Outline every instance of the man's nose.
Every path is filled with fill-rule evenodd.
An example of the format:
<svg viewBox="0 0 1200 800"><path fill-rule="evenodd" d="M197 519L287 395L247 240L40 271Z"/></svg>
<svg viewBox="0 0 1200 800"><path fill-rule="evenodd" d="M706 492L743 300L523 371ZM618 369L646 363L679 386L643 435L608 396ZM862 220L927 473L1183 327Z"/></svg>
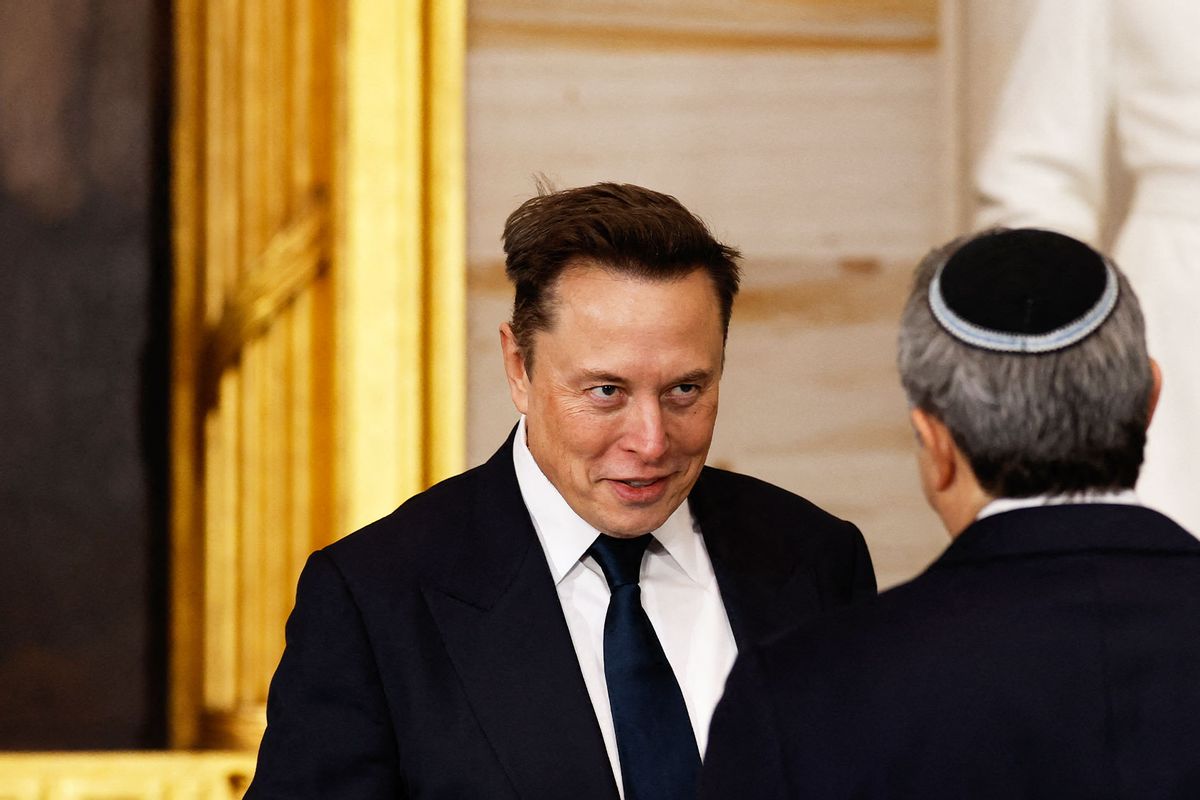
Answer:
<svg viewBox="0 0 1200 800"><path fill-rule="evenodd" d="M666 453L668 446L668 438L660 405L657 398L647 398L633 404L625 438L626 448L638 454L644 461L656 461Z"/></svg>

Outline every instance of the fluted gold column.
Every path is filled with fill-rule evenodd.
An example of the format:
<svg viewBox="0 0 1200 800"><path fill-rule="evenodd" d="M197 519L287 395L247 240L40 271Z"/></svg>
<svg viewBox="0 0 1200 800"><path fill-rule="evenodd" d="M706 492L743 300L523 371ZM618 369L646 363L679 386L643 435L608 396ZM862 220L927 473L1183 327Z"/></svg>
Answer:
<svg viewBox="0 0 1200 800"><path fill-rule="evenodd" d="M316 0L269 0L245 4L228 0L178 0L176 7L176 87L173 138L175 289L173 420L173 539L172 733L175 746L251 747L261 732L266 683L282 648L282 628L302 558L333 526L332 369L324 342L333 335L330 227L331 146L334 31L327 4Z"/></svg>
<svg viewBox="0 0 1200 800"><path fill-rule="evenodd" d="M344 135L338 142L336 197L339 223L336 241L338 344L338 438L341 473L338 514L341 530L353 529L391 510L399 500L461 469L465 452L465 390L464 143L463 96L465 13L464 0L348 0L343 63L346 91L339 119Z"/></svg>
<svg viewBox="0 0 1200 800"><path fill-rule="evenodd" d="M464 9L460 3L349 0L332 4L317 0L178 0L176 7L176 109L173 138L175 280L172 729L175 746L252 748L261 734L267 684L283 648L283 629L305 555L460 467L464 449L464 323L462 90Z"/></svg>

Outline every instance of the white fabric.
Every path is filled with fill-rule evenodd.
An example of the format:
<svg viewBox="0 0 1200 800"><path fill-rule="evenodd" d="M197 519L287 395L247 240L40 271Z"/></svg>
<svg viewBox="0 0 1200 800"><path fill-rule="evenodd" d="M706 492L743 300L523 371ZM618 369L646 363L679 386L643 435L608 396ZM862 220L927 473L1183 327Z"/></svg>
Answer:
<svg viewBox="0 0 1200 800"><path fill-rule="evenodd" d="M1052 495L1043 495L1021 498L999 498L991 501L980 510L976 516L976 520L1002 513L1019 509L1055 505L1082 504L1107 504L1142 505L1137 495L1132 489L1114 492L1087 492Z"/></svg>
<svg viewBox="0 0 1200 800"><path fill-rule="evenodd" d="M685 501L654 534L655 540L646 551L640 579L642 602L681 688L700 754L704 756L711 717L738 652L704 541ZM527 446L523 416L514 439L513 458L520 489L550 567L584 680L598 720L619 791L623 792L618 752L603 667L603 629L611 592L598 564L585 552L600 533L576 514L541 471Z"/></svg>
<svg viewBox="0 0 1200 800"><path fill-rule="evenodd" d="M1192 464L1200 457L1200 176L1200 3L1193 0L1032 0L1033 9L1004 90L990 142L977 168L977 186L982 204L975 226L1035 226L1057 229L1097 245L1107 197L1106 146L1110 140L1134 184L1130 209L1113 245L1113 256L1130 279L1145 311L1150 352L1163 368L1164 388L1149 434L1145 463L1137 489L1142 500L1200 536L1200 493Z"/></svg>

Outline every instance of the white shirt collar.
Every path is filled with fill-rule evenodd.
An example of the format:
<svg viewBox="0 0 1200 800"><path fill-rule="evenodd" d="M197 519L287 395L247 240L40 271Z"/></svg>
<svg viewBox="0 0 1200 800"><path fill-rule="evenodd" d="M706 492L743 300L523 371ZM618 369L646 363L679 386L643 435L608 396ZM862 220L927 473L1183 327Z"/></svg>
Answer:
<svg viewBox="0 0 1200 800"><path fill-rule="evenodd" d="M1113 504L1136 505L1141 504L1134 490L1128 489L1116 491L1090 491L1052 495L1040 495L1032 497L1014 498L998 498L985 505L976 516L977 520L997 514L1018 509L1054 505L1081 504Z"/></svg>
<svg viewBox="0 0 1200 800"><path fill-rule="evenodd" d="M542 471L528 448L525 429L525 416L518 423L513 446L513 460L520 491L547 559L555 584L559 584L576 563L584 561L586 552L600 532L576 514ZM702 585L711 579L711 570L703 569L703 562L706 557L698 527L693 520L686 498L659 529L652 531L656 544L651 544L652 552L661 548L690 579ZM590 568L599 569L588 557L586 561Z"/></svg>

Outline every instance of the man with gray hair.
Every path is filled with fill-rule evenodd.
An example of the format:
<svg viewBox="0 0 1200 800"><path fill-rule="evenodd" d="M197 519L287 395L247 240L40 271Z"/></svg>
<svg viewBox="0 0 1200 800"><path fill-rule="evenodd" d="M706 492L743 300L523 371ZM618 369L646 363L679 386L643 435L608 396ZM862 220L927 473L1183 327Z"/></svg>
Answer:
<svg viewBox="0 0 1200 800"><path fill-rule="evenodd" d="M1171 519L1139 505L1133 491L1161 378L1146 350L1143 321L1136 296L1114 263L1072 238L1042 229L992 230L934 251L922 261L902 318L898 362L916 433L921 487L954 541L924 574L862 606L741 653L712 722L702 796L772 798L995 798L1200 797L1200 543Z"/></svg>

